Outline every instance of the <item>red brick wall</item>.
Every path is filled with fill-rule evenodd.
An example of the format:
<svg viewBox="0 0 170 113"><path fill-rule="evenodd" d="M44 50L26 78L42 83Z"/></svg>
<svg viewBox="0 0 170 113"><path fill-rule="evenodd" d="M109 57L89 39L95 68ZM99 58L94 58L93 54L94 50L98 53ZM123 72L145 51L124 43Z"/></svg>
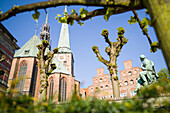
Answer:
<svg viewBox="0 0 170 113"><path fill-rule="evenodd" d="M120 96L122 97L127 96L125 97L130 97L134 95L136 93L132 92L136 89L137 83L136 79L139 77L140 68L138 67L132 67L132 61L130 60L126 60L128 61L124 61L125 70L120 71L120 73L121 79L119 80L121 88L120 86ZM133 79L133 83L132 85L132 81ZM127 84L125 83L126 81L127 83ZM125 93L127 94L122 94Z"/></svg>

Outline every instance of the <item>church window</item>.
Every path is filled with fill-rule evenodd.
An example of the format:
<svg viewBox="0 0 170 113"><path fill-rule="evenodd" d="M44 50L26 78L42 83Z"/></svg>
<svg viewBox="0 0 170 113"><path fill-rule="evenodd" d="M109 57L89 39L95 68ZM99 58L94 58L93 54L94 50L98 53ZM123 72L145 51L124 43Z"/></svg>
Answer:
<svg viewBox="0 0 170 113"><path fill-rule="evenodd" d="M24 62L23 62L20 67L19 72L18 79L23 79L21 80L20 81L17 85L18 90L19 88L20 93L24 92L23 91L25 79L24 78L26 74L27 68L27 64Z"/></svg>
<svg viewBox="0 0 170 113"><path fill-rule="evenodd" d="M100 78L100 82L102 82L102 78Z"/></svg>
<svg viewBox="0 0 170 113"><path fill-rule="evenodd" d="M132 84L134 84L134 81L132 80L129 82Z"/></svg>
<svg viewBox="0 0 170 113"><path fill-rule="evenodd" d="M54 82L52 78L50 82L49 93L49 100L51 100L53 96L53 92Z"/></svg>
<svg viewBox="0 0 170 113"><path fill-rule="evenodd" d="M25 54L24 52L25 55L29 53L30 50L25 50Z"/></svg>
<svg viewBox="0 0 170 113"><path fill-rule="evenodd" d="M129 85L128 84L127 80L126 82L125 80L125 86Z"/></svg>
<svg viewBox="0 0 170 113"><path fill-rule="evenodd" d="M132 74L132 72L130 71L128 73L130 77Z"/></svg>
<svg viewBox="0 0 170 113"><path fill-rule="evenodd" d="M67 91L67 83L65 79L66 78L62 78L60 81L60 92L59 90L60 96L60 101L66 101L67 95L66 97Z"/></svg>
<svg viewBox="0 0 170 113"><path fill-rule="evenodd" d="M34 65L32 78L31 83L30 93L32 97L33 95L33 98L35 94L36 84L37 79L38 67L37 63Z"/></svg>

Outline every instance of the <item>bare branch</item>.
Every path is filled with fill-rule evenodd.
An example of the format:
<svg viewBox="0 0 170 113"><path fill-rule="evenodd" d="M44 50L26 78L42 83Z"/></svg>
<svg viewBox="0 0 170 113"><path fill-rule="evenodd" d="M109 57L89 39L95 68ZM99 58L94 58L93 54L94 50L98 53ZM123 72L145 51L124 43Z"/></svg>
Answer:
<svg viewBox="0 0 170 113"><path fill-rule="evenodd" d="M120 9L116 9L118 10L114 13L117 14L129 11L130 10L134 9L136 10L145 8L142 6L142 2L141 0L137 0L134 2L133 2L130 0L115 0L115 2L114 3L110 2L106 2L106 0L53 0L51 1L47 1L41 2L30 4L25 5L21 6L15 6L11 8L11 9L4 13L0 15L0 22L5 20L11 17L16 15L17 14L25 12L39 9L43 9L53 7L64 5L79 5L90 6L107 7L116 7L114 8L120 7ZM105 13L97 13L95 16L101 15ZM86 20L89 18L93 17L90 13ZM92 13L96 13L96 10L95 12Z"/></svg>

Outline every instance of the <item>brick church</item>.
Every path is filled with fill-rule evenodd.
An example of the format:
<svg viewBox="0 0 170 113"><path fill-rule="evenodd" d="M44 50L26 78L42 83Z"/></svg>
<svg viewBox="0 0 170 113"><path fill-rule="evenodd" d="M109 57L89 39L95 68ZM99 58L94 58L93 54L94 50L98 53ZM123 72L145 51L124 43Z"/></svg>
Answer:
<svg viewBox="0 0 170 113"><path fill-rule="evenodd" d="M42 40L46 40L50 41L51 40L50 33L50 27L48 24L48 14L47 12L46 20L45 24L42 27L39 38L36 34L25 44L25 45L14 54L14 56L9 77L8 86L10 88L12 80L22 77L25 79L21 79L19 83L17 84L15 88L19 89L19 93L23 94L30 95L38 99L40 98L39 90L40 86L40 74L39 65L37 57L38 49L35 45L41 44ZM68 24L64 23L62 23L62 25L58 44L59 52L55 54L52 60L52 63L55 63L57 67L48 78L49 85L47 91L47 97L48 99L53 98L53 100L57 102L60 101L69 101L69 100L73 93L76 87L79 94L80 92L80 82L76 80L75 81L74 70L74 61L73 54L70 48L69 33L69 31ZM48 51L52 48L49 46L46 51ZM65 11L67 10L65 7Z"/></svg>

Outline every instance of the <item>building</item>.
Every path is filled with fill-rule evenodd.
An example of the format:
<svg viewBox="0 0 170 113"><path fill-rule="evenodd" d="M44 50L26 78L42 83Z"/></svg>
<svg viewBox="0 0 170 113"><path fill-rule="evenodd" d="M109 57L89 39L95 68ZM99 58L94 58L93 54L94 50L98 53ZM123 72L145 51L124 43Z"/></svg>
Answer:
<svg viewBox="0 0 170 113"><path fill-rule="evenodd" d="M139 76L139 72L142 70L138 67L132 67L132 61L130 60L126 60L128 61L124 61L124 64L125 70L120 71L120 75L121 79L119 80L120 86L120 97L131 97L135 95L136 93L133 91L136 89L137 85L137 80Z"/></svg>
<svg viewBox="0 0 170 113"><path fill-rule="evenodd" d="M0 75L0 93L5 92L7 88L8 79L11 66L14 53L15 53L15 50L19 49L19 47L16 43L17 41L11 34L3 25L3 24L0 23L0 52L1 50L0 55L0 59L1 57L1 55L4 54L6 58L4 61L0 62L0 69L4 70L6 72L2 75Z"/></svg>
<svg viewBox="0 0 170 113"><path fill-rule="evenodd" d="M88 96L92 96L100 99L108 99L113 98L113 94L111 82L109 78L109 75L108 74L104 74L104 68L98 68L97 71L97 76L93 77L93 85L88 86L88 88L84 88L84 91L86 91L86 95Z"/></svg>
<svg viewBox="0 0 170 113"><path fill-rule="evenodd" d="M42 28L41 32L40 33L40 37L39 37L35 34L24 46L15 53L14 58L12 64L9 80L9 88L10 86L12 81L20 77L24 77L24 79L19 82L15 87L19 89L20 93L30 95L38 99L40 98L40 92L39 94L40 84L40 74L39 65L37 57L38 49L35 45L41 44L42 40L46 40L50 41L51 40L50 35L50 27L47 23L48 19L48 15L47 13L46 21ZM73 54L70 48L69 33L69 31L68 24L64 23L62 23L62 25L58 44L59 52L55 54L52 60L52 63L55 63L57 67L48 78L49 85L47 91L47 98L50 99L53 97L53 100L57 102L60 101L69 101L70 98L75 90L76 88L79 94L80 92L80 82L76 80L75 81L74 70L74 61ZM51 47L49 46L46 50L47 53L49 51Z"/></svg>
<svg viewBox="0 0 170 113"><path fill-rule="evenodd" d="M113 94L111 80L110 82L109 76L108 74L104 74L104 69L102 68L98 68L97 71L97 76L93 77L93 85L88 86L88 88L86 88L82 89L86 92L86 96L91 96L96 97L100 99L113 99ZM129 98L135 95L136 93L133 91L136 89L137 85L137 79L139 76L140 68L138 67L132 67L132 61L130 60L126 60L128 61L124 61L125 70L120 71L120 75L121 79L119 79L120 87L120 98L123 97L129 97Z"/></svg>

